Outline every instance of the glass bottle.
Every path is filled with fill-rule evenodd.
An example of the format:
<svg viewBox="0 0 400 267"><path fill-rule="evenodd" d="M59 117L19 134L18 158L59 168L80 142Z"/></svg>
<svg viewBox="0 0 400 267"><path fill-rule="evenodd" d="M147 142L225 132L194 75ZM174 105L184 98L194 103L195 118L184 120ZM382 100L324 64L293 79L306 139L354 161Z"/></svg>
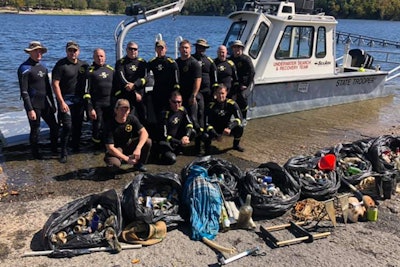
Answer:
<svg viewBox="0 0 400 267"><path fill-rule="evenodd" d="M251 206L251 195L249 194L247 194L246 198L246 202L240 207L239 212L239 216L237 222L237 227L247 229L254 228L254 223L252 219L253 208Z"/></svg>

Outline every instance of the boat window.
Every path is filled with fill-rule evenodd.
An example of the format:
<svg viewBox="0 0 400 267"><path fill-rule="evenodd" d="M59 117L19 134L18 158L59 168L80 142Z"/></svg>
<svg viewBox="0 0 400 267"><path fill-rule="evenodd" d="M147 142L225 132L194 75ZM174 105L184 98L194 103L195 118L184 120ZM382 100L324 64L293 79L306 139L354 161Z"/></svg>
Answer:
<svg viewBox="0 0 400 267"><path fill-rule="evenodd" d="M254 58L256 58L258 55L261 49L266 37L268 33L268 27L265 23L261 23L259 27L256 34L254 39L249 50L249 55Z"/></svg>
<svg viewBox="0 0 400 267"><path fill-rule="evenodd" d="M275 54L275 59L289 59L306 58L310 58L312 54L313 40L314 32L314 28L309 26L287 26L283 34L281 39L277 50Z"/></svg>
<svg viewBox="0 0 400 267"><path fill-rule="evenodd" d="M240 40L247 23L246 21L240 21L232 23L223 43L228 49L228 53L231 54L230 45L233 41L238 40Z"/></svg>
<svg viewBox="0 0 400 267"><path fill-rule="evenodd" d="M317 34L316 53L316 57L319 58L324 58L326 55L326 28L324 27L319 27L318 30Z"/></svg>

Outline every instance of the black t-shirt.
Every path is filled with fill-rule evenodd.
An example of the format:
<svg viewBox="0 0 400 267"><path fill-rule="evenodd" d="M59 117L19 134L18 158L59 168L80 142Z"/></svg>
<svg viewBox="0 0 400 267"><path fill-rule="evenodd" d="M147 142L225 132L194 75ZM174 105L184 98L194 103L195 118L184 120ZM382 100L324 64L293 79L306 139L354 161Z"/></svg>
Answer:
<svg viewBox="0 0 400 267"><path fill-rule="evenodd" d="M200 64L198 62L195 58L191 57L187 58L189 59L183 60L180 58L176 59L177 65L178 63L180 77L179 82L180 80L180 92L185 103L189 98L190 96L193 92L193 87L195 79L200 78L202 77L202 73Z"/></svg>
<svg viewBox="0 0 400 267"><path fill-rule="evenodd" d="M144 127L139 121L137 117L133 115L129 115L125 123L118 123L114 118L106 122L105 131L105 144L114 144L115 147L119 147L123 149L134 139L139 137L139 131Z"/></svg>

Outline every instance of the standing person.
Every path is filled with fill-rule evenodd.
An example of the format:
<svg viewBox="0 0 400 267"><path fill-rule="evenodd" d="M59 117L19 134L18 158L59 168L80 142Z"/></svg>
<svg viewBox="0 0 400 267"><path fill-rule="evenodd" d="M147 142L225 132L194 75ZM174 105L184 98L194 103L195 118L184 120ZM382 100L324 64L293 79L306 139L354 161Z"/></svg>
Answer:
<svg viewBox="0 0 400 267"><path fill-rule="evenodd" d="M243 54L243 50L244 46L240 40L235 40L231 45L232 50L233 54L230 58L235 64L237 69L238 79L238 86L233 94L236 98L237 103L241 109L244 119L247 119L248 101L244 91L252 84L254 80L255 72L254 66L249 56Z"/></svg>
<svg viewBox="0 0 400 267"><path fill-rule="evenodd" d="M176 155L182 152L184 147L190 143L190 139L194 133L193 125L188 114L186 110L182 105L182 96L178 91L174 91L171 95L169 99L169 108L163 111L163 119L161 124L162 128L162 136L159 143L160 149L161 159L164 163L169 164L174 164L176 161Z"/></svg>
<svg viewBox="0 0 400 267"><path fill-rule="evenodd" d="M167 48L165 41L160 40L155 43L156 56L148 62L148 70L153 72L154 78L154 83L153 90L149 94L151 98L151 102L153 103L154 110L157 120L159 120L161 115L162 111L167 109L169 106L168 100L174 90L178 90L180 88L179 83L179 73L178 66L175 60L170 57L166 56Z"/></svg>
<svg viewBox="0 0 400 267"><path fill-rule="evenodd" d="M85 75L88 65L86 62L79 59L80 49L79 45L74 41L69 41L66 45L66 57L59 60L53 69L52 74L52 83L54 92L58 102L58 113L59 121L62 125L61 140L61 150L60 163L66 163L68 154L67 147L70 137L72 137L71 142L73 152L79 152L80 148L80 139L82 131L82 127L84 111L83 98L84 93Z"/></svg>
<svg viewBox="0 0 400 267"><path fill-rule="evenodd" d="M88 116L92 121L92 139L95 151L100 150L102 146L103 138L104 123L108 118L112 111L110 108L111 101L110 97L113 86L114 76L114 68L107 64L106 63L106 55L104 49L98 48L93 51L93 64L88 69L86 75L86 85L84 98Z"/></svg>
<svg viewBox="0 0 400 267"><path fill-rule="evenodd" d="M40 129L40 118L44 119L50 129L50 133L51 149L53 153L57 153L58 125L54 114L56 111L54 99L49 79L47 67L42 62L41 64L42 55L47 52L47 48L41 45L41 43L37 41L32 41L24 51L29 54L29 58L18 67L18 75L21 97L24 103L24 107L26 111L30 127L30 143L32 155L36 159L42 159L38 144Z"/></svg>
<svg viewBox="0 0 400 267"><path fill-rule="evenodd" d="M201 83L202 76L201 67L198 62L195 58L191 56L191 43L185 39L180 42L179 50L180 52L180 57L176 59L179 69L180 92L182 95L183 100L183 104L188 111L193 123L198 136L196 137L195 144L195 149L197 154L200 155L201 153L201 149L200 134L203 132L204 124L203 116L204 112L204 101L201 93L199 92Z"/></svg>
<svg viewBox="0 0 400 267"><path fill-rule="evenodd" d="M116 87L112 97L119 99L127 99L130 103L131 107L134 107L133 113L134 111L142 124L146 122L146 111L143 99L145 91L146 80L145 78L147 74L146 67L147 63L143 58L139 57L139 48L137 43L131 41L126 44L126 56L118 60L115 65L116 79Z"/></svg>
<svg viewBox="0 0 400 267"><path fill-rule="evenodd" d="M218 83L223 83L227 87L228 93L228 98L232 98L232 92L231 88L238 85L238 80L236 67L232 60L228 59L227 58L227 54L228 54L226 46L222 45L221 44L218 48L217 53L217 58L214 59L217 69L217 79Z"/></svg>
<svg viewBox="0 0 400 267"><path fill-rule="evenodd" d="M106 122L105 141L107 151L104 159L110 171L114 171L120 168L122 163L124 162L128 164L134 165L134 169L146 173L147 169L144 164L146 164L149 156L152 144L152 140L150 139L147 131L134 114L130 114L130 104L128 100L124 99L118 99L114 108L114 117Z"/></svg>
<svg viewBox="0 0 400 267"><path fill-rule="evenodd" d="M221 142L222 136L234 136L233 145L233 149L243 153L244 149L240 145L240 141L243 134L244 129L242 124L243 118L239 107L235 101L231 99L227 98L227 87L223 84L219 84L219 85L215 92L215 102L211 102L206 114L206 123L207 131L206 135L207 137L205 141L206 154L210 154L210 148L212 140L216 139ZM231 116L235 117L233 121L231 121Z"/></svg>
<svg viewBox="0 0 400 267"><path fill-rule="evenodd" d="M208 57L205 52L210 47L205 39L198 39L195 44L195 52L193 55L194 58L198 60L199 64L201 65L202 73L202 78L200 87L200 91L203 97L204 101L204 106L207 107L209 103L213 100L213 88L218 87L217 78L217 71L216 66L212 58Z"/></svg>

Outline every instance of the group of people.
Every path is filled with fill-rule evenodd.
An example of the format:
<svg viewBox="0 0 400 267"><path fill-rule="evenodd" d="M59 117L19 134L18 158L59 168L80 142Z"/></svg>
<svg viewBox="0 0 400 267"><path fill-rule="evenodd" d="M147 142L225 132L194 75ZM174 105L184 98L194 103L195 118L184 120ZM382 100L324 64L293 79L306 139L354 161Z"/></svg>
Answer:
<svg viewBox="0 0 400 267"><path fill-rule="evenodd" d="M179 45L180 56L176 59L166 56L167 46L164 40L156 40L155 47L156 56L148 62L139 56L139 45L133 41L126 44L126 56L116 61L114 68L106 63L106 52L98 47L93 52L93 61L91 65L79 59L80 47L75 41L69 41L66 45L66 57L59 60L53 68L51 82L49 79L48 70L41 60L47 49L39 41L32 41L24 51L29 54L29 58L19 66L18 73L21 94L30 124L30 142L33 158L42 159L38 144L41 117L47 123L50 129L51 151L58 154L58 140L60 136L60 162L67 163L69 145L73 152L79 152L84 112L92 123L92 138L94 150L99 151L106 149L104 161L111 170L118 169L122 163L132 164L138 171L146 171L145 165L151 153L156 153L161 162L168 164L175 163L177 154L183 153L185 147L193 140L196 155L209 155L212 140L221 140L222 136L233 136L233 149L243 152L240 142L243 132L247 109L247 100L243 92L252 84L254 77L254 68L250 58L243 54L244 45L239 39L231 43L232 55L228 58L228 49L223 44L218 49L217 58L213 59L205 54L209 45L205 39L198 39L194 45L196 51L192 54L192 44L187 40L182 40ZM152 85L153 90L145 90Z"/></svg>

